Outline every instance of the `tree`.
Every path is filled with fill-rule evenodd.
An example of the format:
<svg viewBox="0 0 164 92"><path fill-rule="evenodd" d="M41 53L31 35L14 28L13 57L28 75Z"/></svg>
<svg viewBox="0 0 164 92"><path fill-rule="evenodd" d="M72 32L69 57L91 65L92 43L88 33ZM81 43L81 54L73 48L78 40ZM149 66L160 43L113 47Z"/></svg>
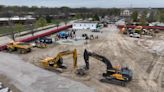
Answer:
<svg viewBox="0 0 164 92"><path fill-rule="evenodd" d="M36 21L36 27L43 27L47 25L47 22L45 18L41 17Z"/></svg>
<svg viewBox="0 0 164 92"><path fill-rule="evenodd" d="M57 27L57 29L58 29L60 22L59 21L55 21L57 22L55 23Z"/></svg>
<svg viewBox="0 0 164 92"><path fill-rule="evenodd" d="M159 23L160 19L160 11L158 9L157 12L155 16L156 21L158 21Z"/></svg>
<svg viewBox="0 0 164 92"><path fill-rule="evenodd" d="M66 6L64 6L59 9L64 12L65 12L65 13L69 11L70 8Z"/></svg>
<svg viewBox="0 0 164 92"><path fill-rule="evenodd" d="M139 21L138 20L138 11L134 11L131 16L132 20L135 22Z"/></svg>
<svg viewBox="0 0 164 92"><path fill-rule="evenodd" d="M94 22L95 21L99 21L99 17L96 13L93 17Z"/></svg>
<svg viewBox="0 0 164 92"><path fill-rule="evenodd" d="M157 18L158 14L156 17L154 12L150 12L150 15L148 17L148 22L153 22L157 20Z"/></svg>
<svg viewBox="0 0 164 92"><path fill-rule="evenodd" d="M15 31L19 33L24 29L24 26L23 25L19 23L20 24L16 24L15 27Z"/></svg>
<svg viewBox="0 0 164 92"><path fill-rule="evenodd" d="M160 16L160 22L164 22L164 13L161 13Z"/></svg>
<svg viewBox="0 0 164 92"><path fill-rule="evenodd" d="M69 20L64 20L64 24L67 25L68 21Z"/></svg>
<svg viewBox="0 0 164 92"><path fill-rule="evenodd" d="M47 23L52 23L52 19L53 19L51 16L47 15L46 18Z"/></svg>
<svg viewBox="0 0 164 92"><path fill-rule="evenodd" d="M0 11L3 11L4 6L2 5L0 5Z"/></svg>
<svg viewBox="0 0 164 92"><path fill-rule="evenodd" d="M7 17L9 18L8 23L8 24L11 29L11 37L15 42L15 35L13 26L13 22L12 22L11 18L13 15L13 11L7 11Z"/></svg>
<svg viewBox="0 0 164 92"><path fill-rule="evenodd" d="M113 9L110 9L111 14L115 16L120 14L120 9L115 8L111 8Z"/></svg>
<svg viewBox="0 0 164 92"><path fill-rule="evenodd" d="M32 6L31 9L33 11L35 11L39 8L36 6Z"/></svg>
<svg viewBox="0 0 164 92"><path fill-rule="evenodd" d="M159 14L158 12L159 16L159 20L158 18L159 22L164 22L164 10L159 10Z"/></svg>
<svg viewBox="0 0 164 92"><path fill-rule="evenodd" d="M79 13L75 15L75 19L81 19L81 15Z"/></svg>
<svg viewBox="0 0 164 92"><path fill-rule="evenodd" d="M147 11L144 11L142 14L141 18L140 19L140 23L142 26L146 25L146 21L147 23L146 19Z"/></svg>

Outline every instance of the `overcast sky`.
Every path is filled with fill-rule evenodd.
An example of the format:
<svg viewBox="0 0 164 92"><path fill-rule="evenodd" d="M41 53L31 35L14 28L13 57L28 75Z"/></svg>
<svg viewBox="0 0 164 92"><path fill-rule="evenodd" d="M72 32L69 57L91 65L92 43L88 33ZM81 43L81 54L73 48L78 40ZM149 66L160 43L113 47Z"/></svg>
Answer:
<svg viewBox="0 0 164 92"><path fill-rule="evenodd" d="M56 7L66 6L71 7L93 7L110 8L114 7L118 8L135 7L147 7L145 8L152 7L160 7L164 8L164 0L0 0L0 4L3 5L18 5L23 6L21 5L34 6L39 6Z"/></svg>

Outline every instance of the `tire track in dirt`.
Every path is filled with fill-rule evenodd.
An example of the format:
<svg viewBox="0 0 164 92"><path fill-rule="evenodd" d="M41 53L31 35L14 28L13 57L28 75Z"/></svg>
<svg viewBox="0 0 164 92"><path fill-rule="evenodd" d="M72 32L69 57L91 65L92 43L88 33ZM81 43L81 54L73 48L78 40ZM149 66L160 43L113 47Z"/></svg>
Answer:
<svg viewBox="0 0 164 92"><path fill-rule="evenodd" d="M162 92L160 91L161 87L160 89L161 85L162 85L160 79L161 81L161 74L163 69L161 68L163 68L163 64L160 63L161 59L162 60L160 56L155 54L155 56L153 53L153 61L152 62L147 69L146 72L149 73L148 78L145 80L148 88L147 91L150 92ZM155 79L156 81L157 83L155 83ZM157 81L158 79L158 82Z"/></svg>
<svg viewBox="0 0 164 92"><path fill-rule="evenodd" d="M136 49L138 48L135 49L135 46L129 46L129 42L126 41L124 37L123 39L123 36L118 35L117 38L118 36L118 46L119 44L121 51L122 49L122 54L125 55L121 58L123 58L127 57L128 63L133 64L131 65L135 68L132 70L136 70L134 72L134 78L136 78L134 82L134 80L133 78L132 84L134 84L134 85L129 88L133 90L132 92L134 91L133 89L137 87L138 87L138 91L140 88L140 92L141 90L145 92L149 92L147 88L146 88L147 86L145 80L144 82L144 77L146 73L144 71L143 73L142 67L138 64L137 63L138 59L137 62L135 57L141 57L140 52L141 54L140 50ZM141 82L142 82L143 89L142 87L141 89L139 83L136 84L135 82L136 82L136 81ZM139 81L137 77L136 76L138 75L139 79ZM138 72L139 74L137 74Z"/></svg>
<svg viewBox="0 0 164 92"><path fill-rule="evenodd" d="M162 77L163 63L161 63L162 59L162 57L158 57L160 58L156 61L154 61L155 63L153 67L151 72L150 73L147 81L149 85L149 88L153 89L150 91L155 92L162 92L161 89L161 84L162 86L161 79Z"/></svg>
<svg viewBox="0 0 164 92"><path fill-rule="evenodd" d="M119 36L121 36L116 33L111 33L111 35L107 37L108 41L106 42L108 45L103 46L111 50L110 53L111 51L116 57L117 55L117 61L125 58L129 58L129 55L125 55L128 53L123 49L125 49L129 50L129 46L128 48L124 48L127 46L123 47L119 47L122 45L127 45L121 42L120 43L120 39L122 42L122 38L121 40ZM102 53L105 54L106 57L106 54L109 54L110 57L111 55L110 56L111 53L110 54L108 49L108 52ZM127 90L125 92L132 89L128 88L124 88L124 90ZM132 59L128 59L128 63L130 61L133 61L133 57ZM133 62L134 65L132 66L136 66L136 64L137 63ZM118 88L114 88L120 90L121 90L119 87ZM102 48L103 50L105 49L103 48ZM130 57L132 57L131 54ZM138 89L140 87L139 85ZM126 61L125 59L124 61ZM123 63L122 61L121 63ZM136 86L135 84L134 86ZM119 90L118 92L120 92ZM113 61L112 62L113 64Z"/></svg>
<svg viewBox="0 0 164 92"><path fill-rule="evenodd" d="M156 61L157 61L159 57L155 54L153 55L153 59L146 71L148 73L150 73L151 72L153 68L156 63Z"/></svg>
<svg viewBox="0 0 164 92"><path fill-rule="evenodd" d="M94 45L90 45L90 49L94 50L93 51L105 56L110 57L112 54L111 53L115 54L113 55L115 56L119 56L117 55L121 56L119 53L119 49L116 48L118 48L117 43L118 42L114 40L115 38L114 34L116 33L109 33L111 34L107 34L109 35L99 43L98 42L98 46L96 43L96 48L93 49L93 46L95 46L95 43ZM129 88L126 88L111 84L102 83L97 80L100 80L92 77L93 78L92 85L94 84L95 85L100 87L99 89L98 87L98 92L111 92L109 91L114 92L131 92ZM109 39L108 38L108 37L113 37ZM110 47L114 47L115 48L110 48ZM105 66L103 63L102 65ZM108 59L110 60L109 57ZM100 65L101 66L101 62ZM107 39L109 40L106 40Z"/></svg>
<svg viewBox="0 0 164 92"><path fill-rule="evenodd" d="M153 51L151 50L154 45L156 45L156 43L154 42L149 45L148 45L144 43L148 41L144 39L144 41L143 39L141 43L140 39L137 43L144 48L152 52L153 52L153 59L150 64L149 67L148 67L146 72L149 73L148 79L147 80L147 84L150 86L147 88L151 89L151 92L163 92L162 90L163 88L162 89L163 82L162 82L163 80L162 79L164 75L163 74L163 69L164 71L163 66L164 62L163 64L164 57L163 59L162 55L158 54L157 51Z"/></svg>
<svg viewBox="0 0 164 92"><path fill-rule="evenodd" d="M119 35L118 37L120 38L116 40L118 40L118 45L119 43L120 49L121 49L124 56L122 56L122 58L127 57L129 57L125 59L131 59L127 61L129 62L128 63L132 64L135 68L136 66L136 69L138 69L143 72L143 71L140 65L138 64L141 62L137 62L137 58L143 57L142 56L142 55L140 51L140 49L136 49L140 47L136 47L134 43L132 46L127 45L131 42L127 42L126 39Z"/></svg>

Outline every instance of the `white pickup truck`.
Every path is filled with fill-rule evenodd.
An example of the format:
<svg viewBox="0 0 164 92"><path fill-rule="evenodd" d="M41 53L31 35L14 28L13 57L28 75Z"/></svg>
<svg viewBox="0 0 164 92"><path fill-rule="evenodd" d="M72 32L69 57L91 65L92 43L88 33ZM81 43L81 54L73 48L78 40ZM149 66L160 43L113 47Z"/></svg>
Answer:
<svg viewBox="0 0 164 92"><path fill-rule="evenodd" d="M140 38L140 34L136 33L133 33L129 35L130 37L139 38Z"/></svg>

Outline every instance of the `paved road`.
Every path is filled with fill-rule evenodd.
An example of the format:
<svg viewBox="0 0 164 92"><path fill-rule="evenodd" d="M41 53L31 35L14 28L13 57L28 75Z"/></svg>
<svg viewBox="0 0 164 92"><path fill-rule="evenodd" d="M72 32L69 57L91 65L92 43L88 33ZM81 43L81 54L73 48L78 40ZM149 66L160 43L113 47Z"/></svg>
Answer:
<svg viewBox="0 0 164 92"><path fill-rule="evenodd" d="M4 74L6 76L10 79L12 84L13 84L19 89L23 92L94 92L94 90L93 89L88 87L81 83L73 81L69 79L67 79L56 74L52 72L48 71L45 70L37 67L29 63L25 62L19 57L17 55L1 52L0 53L0 58L1 56L0 65L0 73Z"/></svg>

